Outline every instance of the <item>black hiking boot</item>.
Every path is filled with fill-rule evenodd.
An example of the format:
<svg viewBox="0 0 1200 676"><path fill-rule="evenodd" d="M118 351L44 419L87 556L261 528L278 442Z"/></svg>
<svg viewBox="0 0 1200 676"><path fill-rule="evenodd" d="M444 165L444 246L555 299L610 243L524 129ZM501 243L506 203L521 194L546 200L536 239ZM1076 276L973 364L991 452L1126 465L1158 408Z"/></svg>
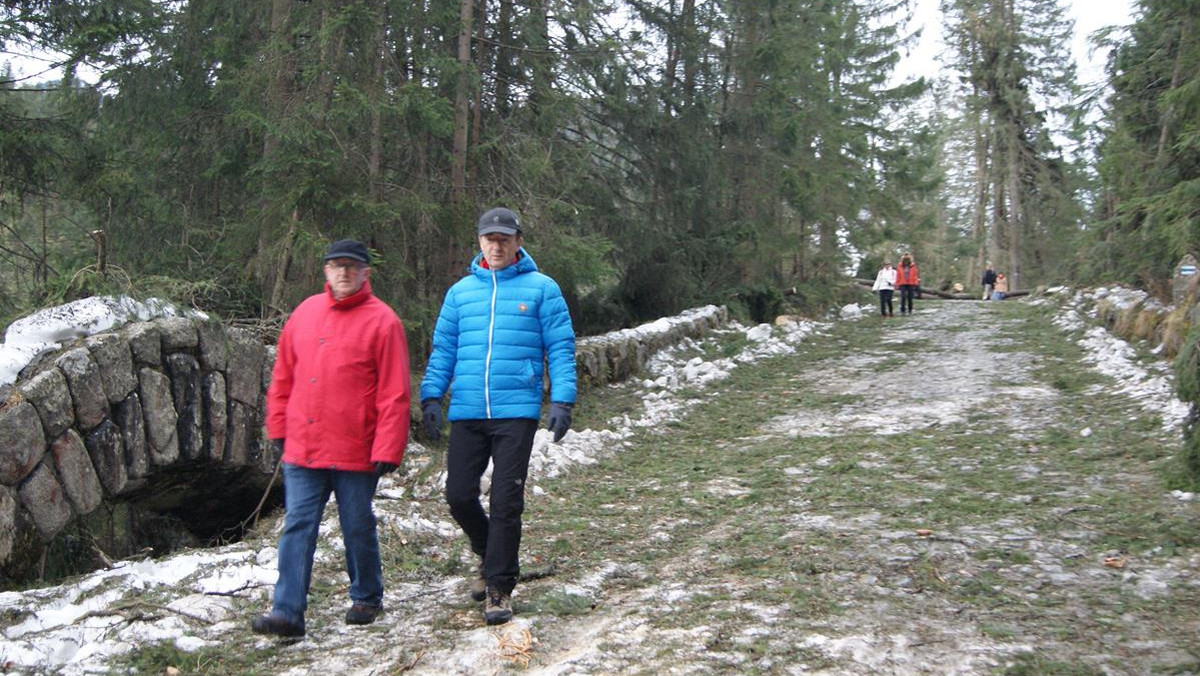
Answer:
<svg viewBox="0 0 1200 676"><path fill-rule="evenodd" d="M295 623L276 613L265 615L251 619L251 630L256 633L277 636L287 638L296 638L305 636L305 628L303 623Z"/></svg>
<svg viewBox="0 0 1200 676"><path fill-rule="evenodd" d="M354 604L347 612L345 618L345 623L353 625L364 625L372 623L383 611L382 606L374 606L359 604Z"/></svg>

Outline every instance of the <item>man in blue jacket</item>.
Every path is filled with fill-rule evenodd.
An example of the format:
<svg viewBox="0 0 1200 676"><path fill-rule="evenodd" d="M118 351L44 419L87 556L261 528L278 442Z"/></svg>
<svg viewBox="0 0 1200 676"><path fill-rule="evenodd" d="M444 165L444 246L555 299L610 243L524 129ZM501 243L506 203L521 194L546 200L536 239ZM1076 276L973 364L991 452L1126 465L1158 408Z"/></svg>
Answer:
<svg viewBox="0 0 1200 676"><path fill-rule="evenodd" d="M424 427L430 438L439 439L442 420L442 397L450 390L446 494L451 513L468 538L473 552L481 558L480 577L471 584L471 598L485 602L484 619L489 625L507 622L513 617L511 596L519 575L518 557L525 484L533 442L542 410L544 370L549 372L551 402L548 426L556 443L568 432L576 391L575 338L567 306L557 282L540 272L531 256L523 249L522 227L516 213L502 207L484 212L476 228L481 252L474 257L469 274L449 289L435 326L432 351L420 389ZM480 479L491 460L492 470L489 510L485 512L480 501Z"/></svg>

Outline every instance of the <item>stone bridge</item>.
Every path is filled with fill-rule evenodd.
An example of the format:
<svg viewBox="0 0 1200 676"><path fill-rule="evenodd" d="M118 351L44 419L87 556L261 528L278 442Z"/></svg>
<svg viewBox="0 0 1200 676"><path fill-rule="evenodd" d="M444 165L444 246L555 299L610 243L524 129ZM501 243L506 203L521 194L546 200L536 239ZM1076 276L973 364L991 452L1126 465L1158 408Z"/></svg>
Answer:
<svg viewBox="0 0 1200 676"><path fill-rule="evenodd" d="M85 530L92 541L96 533L107 534L103 542L84 542L83 546L120 555L129 543L154 542L156 533L136 532L167 528L161 517L177 519L201 539L215 537L251 514L270 481L277 459L260 443L264 396L272 362L268 348L250 332L226 328L217 321L166 317L85 338L77 344L42 357L25 369L0 409L0 569L8 579L22 579L44 567L48 543L81 518L98 515Z"/></svg>
<svg viewBox="0 0 1200 676"><path fill-rule="evenodd" d="M61 568L62 559L81 558L103 563L107 557L131 555L148 544L157 553L240 534L240 527L260 504L278 505L281 488L271 480L278 458L262 437L265 393L273 363L273 351L251 332L227 327L215 320L161 318L90 336L40 357L25 369L0 403L0 580L6 583L46 576L46 566L60 565L52 574L79 572ZM577 353L581 386L608 384L638 373L655 352L728 323L727 309L709 306L633 328L578 340Z"/></svg>

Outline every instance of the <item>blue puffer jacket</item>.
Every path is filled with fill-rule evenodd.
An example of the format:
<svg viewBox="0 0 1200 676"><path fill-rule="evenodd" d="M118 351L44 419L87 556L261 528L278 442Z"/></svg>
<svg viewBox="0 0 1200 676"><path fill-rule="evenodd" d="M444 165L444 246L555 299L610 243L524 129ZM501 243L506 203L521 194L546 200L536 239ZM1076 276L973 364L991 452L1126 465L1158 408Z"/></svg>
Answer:
<svg viewBox="0 0 1200 676"><path fill-rule="evenodd" d="M449 288L434 330L432 352L420 389L420 399L441 398L453 383L448 420L540 418L543 390L544 356L548 362L552 402L575 403L576 395L575 337L567 306L556 281L538 271L535 261L521 248L516 262L498 272L483 266L481 253L471 262L471 273Z"/></svg>

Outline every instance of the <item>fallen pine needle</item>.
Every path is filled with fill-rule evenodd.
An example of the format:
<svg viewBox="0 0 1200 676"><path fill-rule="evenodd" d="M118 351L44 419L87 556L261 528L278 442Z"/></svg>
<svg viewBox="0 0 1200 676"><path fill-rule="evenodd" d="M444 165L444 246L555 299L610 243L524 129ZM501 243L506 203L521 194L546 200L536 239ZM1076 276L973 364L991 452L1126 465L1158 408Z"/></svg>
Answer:
<svg viewBox="0 0 1200 676"><path fill-rule="evenodd" d="M533 653L533 638L528 628L523 628L517 636L513 636L503 630L495 630L494 634L498 640L501 658L519 664L524 668L528 668Z"/></svg>

